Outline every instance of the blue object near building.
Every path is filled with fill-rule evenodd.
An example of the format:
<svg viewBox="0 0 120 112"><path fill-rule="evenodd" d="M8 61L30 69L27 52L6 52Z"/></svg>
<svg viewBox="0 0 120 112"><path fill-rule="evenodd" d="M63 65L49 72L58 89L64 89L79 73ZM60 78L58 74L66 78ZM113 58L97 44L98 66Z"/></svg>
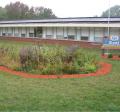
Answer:
<svg viewBox="0 0 120 112"><path fill-rule="evenodd" d="M109 45L116 46L120 46L120 37L118 36L113 36L109 38L104 37L106 38L103 39L103 45Z"/></svg>

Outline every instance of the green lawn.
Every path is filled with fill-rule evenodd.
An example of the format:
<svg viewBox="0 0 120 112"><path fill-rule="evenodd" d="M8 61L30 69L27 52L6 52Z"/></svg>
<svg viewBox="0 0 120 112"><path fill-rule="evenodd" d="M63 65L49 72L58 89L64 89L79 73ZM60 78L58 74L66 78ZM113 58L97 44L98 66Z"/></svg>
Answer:
<svg viewBox="0 0 120 112"><path fill-rule="evenodd" d="M103 61L107 61L113 65L112 72L109 74L105 76L95 77L90 77L78 79L28 79L17 76L16 76L3 72L0 71L0 111L21 111L19 112L26 111L65 111L63 112L70 111L92 111L90 112L97 111L120 111L120 61L111 61L105 60ZM14 42L2 41L0 39L0 45L1 43L6 44L14 44L17 46L22 46L26 44L29 45L28 43L18 43ZM91 52L95 52L99 55L100 54L100 50L95 50L93 49L87 51Z"/></svg>

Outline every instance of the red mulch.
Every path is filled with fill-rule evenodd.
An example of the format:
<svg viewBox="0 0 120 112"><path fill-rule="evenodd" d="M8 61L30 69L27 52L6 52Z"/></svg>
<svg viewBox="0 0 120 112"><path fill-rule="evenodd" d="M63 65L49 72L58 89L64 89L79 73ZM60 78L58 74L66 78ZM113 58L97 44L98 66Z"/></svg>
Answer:
<svg viewBox="0 0 120 112"><path fill-rule="evenodd" d="M102 58L106 58L114 60L120 60L120 57L114 55L112 58L108 58L108 55L104 55L106 54L102 55Z"/></svg>
<svg viewBox="0 0 120 112"><path fill-rule="evenodd" d="M112 65L104 62L102 62L101 64L100 62L101 68L96 71L95 73L83 74L75 74L71 75L67 74L63 75L38 75L26 73L25 72L15 71L3 66L0 66L0 71L2 71L12 74L26 78L41 78L45 79L50 78L52 79L57 78L80 78L92 76L96 76L107 75L109 72L110 74L111 68L112 70Z"/></svg>

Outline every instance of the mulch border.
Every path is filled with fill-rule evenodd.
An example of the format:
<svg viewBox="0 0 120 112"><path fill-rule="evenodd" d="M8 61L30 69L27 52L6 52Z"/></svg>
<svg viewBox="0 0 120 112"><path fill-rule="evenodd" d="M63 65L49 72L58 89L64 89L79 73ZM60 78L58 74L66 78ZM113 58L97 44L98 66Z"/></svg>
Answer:
<svg viewBox="0 0 120 112"><path fill-rule="evenodd" d="M26 78L37 78L46 79L51 78L49 79L63 78L81 78L86 77L95 76L108 75L106 74L110 73L111 69L112 69L112 65L108 63L102 62L99 64L101 65L100 69L98 69L95 73L83 74L75 74L71 75L67 74L63 75L38 75L26 73L25 72L15 71L3 66L0 66L0 71L3 71L14 75L19 76Z"/></svg>
<svg viewBox="0 0 120 112"><path fill-rule="evenodd" d="M111 58L108 58L108 55L105 55L105 54L101 56L102 58L115 60L120 60L120 58L119 57L115 55Z"/></svg>
<svg viewBox="0 0 120 112"><path fill-rule="evenodd" d="M108 63L102 62L99 64L101 65L100 69L98 69L95 73L83 74L74 74L70 75L72 74L58 75L37 75L23 72L17 71L15 71L6 67L2 66L0 66L0 71L3 71L9 73L13 75L20 76L26 78L41 78L45 79L49 78L53 79L58 78L80 78L93 76L97 76L106 75L111 71L112 67L112 65ZM26 41L24 42L33 42L44 43L42 42L47 43L58 44L58 43L62 45L63 44L67 45L66 44L72 45L70 44L75 44L75 43L79 45L79 44L85 47L87 46L87 48L96 47L96 45L99 46L98 49L101 45L89 42L80 41L64 40L47 39L39 39L25 38L9 37L0 37L1 40L12 40L20 42Z"/></svg>

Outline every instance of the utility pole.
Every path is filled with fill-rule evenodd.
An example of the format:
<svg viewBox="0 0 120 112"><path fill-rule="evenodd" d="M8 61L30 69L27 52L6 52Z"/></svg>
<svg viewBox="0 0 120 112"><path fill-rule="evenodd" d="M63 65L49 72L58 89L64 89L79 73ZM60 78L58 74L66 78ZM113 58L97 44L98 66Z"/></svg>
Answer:
<svg viewBox="0 0 120 112"><path fill-rule="evenodd" d="M110 0L108 0L108 33L107 38L110 38ZM109 54L109 50L108 49L106 50L107 54Z"/></svg>
<svg viewBox="0 0 120 112"><path fill-rule="evenodd" d="M108 11L108 36L110 39L110 0L108 0L108 8L109 6Z"/></svg>

